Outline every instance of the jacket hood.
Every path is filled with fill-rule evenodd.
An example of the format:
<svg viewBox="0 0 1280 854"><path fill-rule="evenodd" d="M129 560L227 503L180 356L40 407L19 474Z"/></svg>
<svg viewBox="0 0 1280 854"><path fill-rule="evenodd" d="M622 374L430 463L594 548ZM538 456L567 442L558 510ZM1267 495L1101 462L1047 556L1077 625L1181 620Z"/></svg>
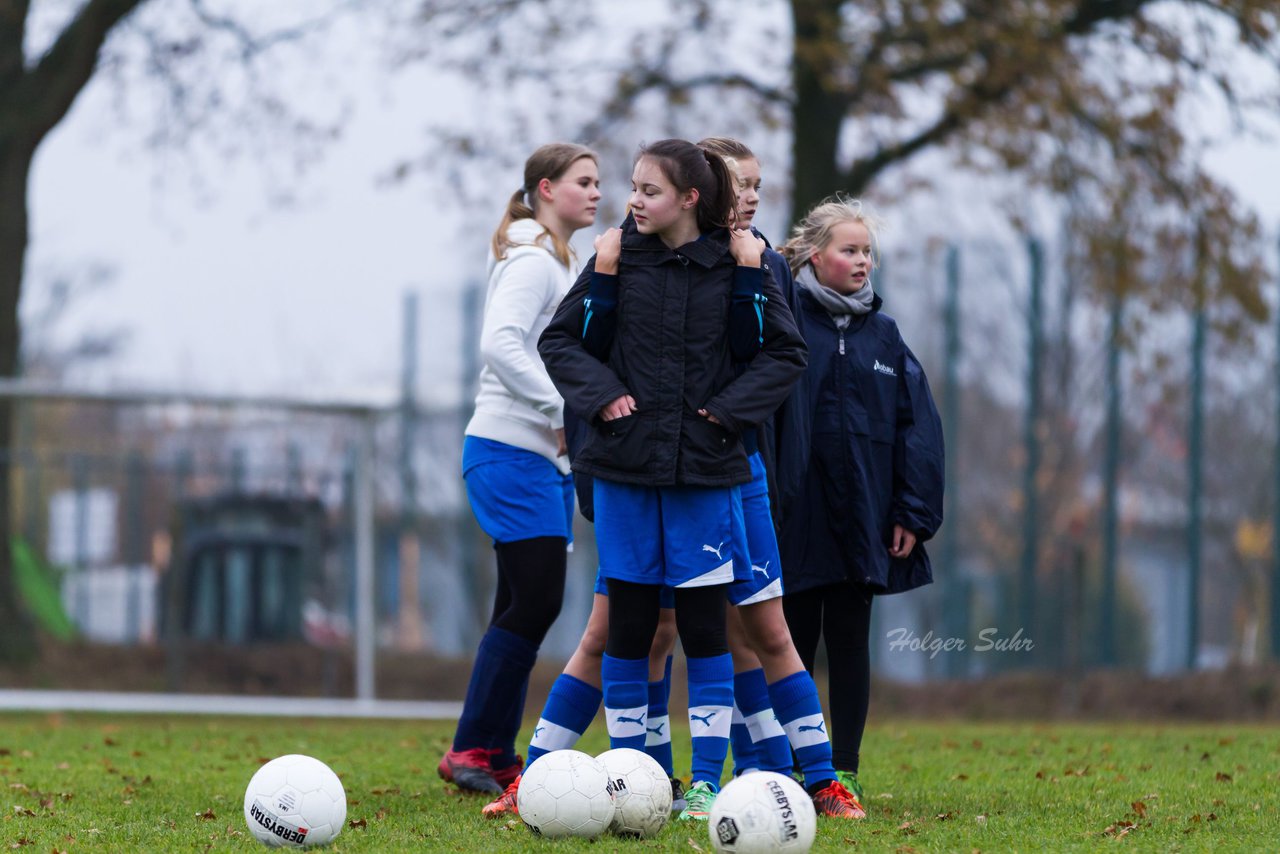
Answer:
<svg viewBox="0 0 1280 854"><path fill-rule="evenodd" d="M507 237L515 245L534 245L544 248L549 248L551 244L549 232L542 224L531 218L524 218L512 222L507 229ZM537 238L546 235L543 242L539 242Z"/></svg>
<svg viewBox="0 0 1280 854"><path fill-rule="evenodd" d="M559 260L555 257L552 243L549 233L542 225L532 218L515 220L507 228L506 235L514 245L507 248L505 259L499 259L489 254L487 269L487 275L491 275L498 264L511 260L516 253L528 253L534 249L544 251L549 258L559 264Z"/></svg>

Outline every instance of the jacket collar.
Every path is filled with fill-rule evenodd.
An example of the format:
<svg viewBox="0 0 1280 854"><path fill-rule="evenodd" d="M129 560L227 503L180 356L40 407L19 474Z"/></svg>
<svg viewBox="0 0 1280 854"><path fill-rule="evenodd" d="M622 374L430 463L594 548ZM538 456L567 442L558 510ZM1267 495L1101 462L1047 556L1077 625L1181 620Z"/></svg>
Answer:
<svg viewBox="0 0 1280 854"><path fill-rule="evenodd" d="M703 235L700 239L683 245L676 250L668 248L657 235L640 233L637 229L633 218L629 213L622 226L622 247L629 263L645 265L658 265L679 256L708 269L714 266L728 253L728 231L724 228L718 228Z"/></svg>

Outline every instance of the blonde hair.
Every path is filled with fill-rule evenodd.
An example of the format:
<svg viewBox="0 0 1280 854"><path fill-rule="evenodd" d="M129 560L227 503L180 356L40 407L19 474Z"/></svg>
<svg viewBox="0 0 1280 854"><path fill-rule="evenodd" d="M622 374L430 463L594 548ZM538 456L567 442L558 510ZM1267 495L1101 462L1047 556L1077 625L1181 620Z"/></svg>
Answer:
<svg viewBox="0 0 1280 854"><path fill-rule="evenodd" d="M791 239L778 250L788 261L793 274L797 274L817 254L831 244L833 230L838 225L851 222L861 224L866 228L871 239L873 250L873 267L878 266L877 261L879 255L878 236L883 224L878 218L863 209L862 201L837 194L824 200L809 211L801 221L794 226Z"/></svg>
<svg viewBox="0 0 1280 854"><path fill-rule="evenodd" d="M491 248L495 258L499 260L506 258L507 250L516 245L507 235L508 230L513 222L523 219L536 219L538 200L538 185L544 178L554 181L563 176L575 162L583 158L588 158L598 163L597 153L585 146L572 143L553 143L540 146L525 161L523 185L511 196L504 215L491 239ZM546 238L550 239L552 252L562 264L568 264L573 253L568 243L546 228L536 241L540 243Z"/></svg>
<svg viewBox="0 0 1280 854"><path fill-rule="evenodd" d="M744 143L730 137L712 136L703 139L697 143L700 148L714 152L724 158L737 160L758 159Z"/></svg>

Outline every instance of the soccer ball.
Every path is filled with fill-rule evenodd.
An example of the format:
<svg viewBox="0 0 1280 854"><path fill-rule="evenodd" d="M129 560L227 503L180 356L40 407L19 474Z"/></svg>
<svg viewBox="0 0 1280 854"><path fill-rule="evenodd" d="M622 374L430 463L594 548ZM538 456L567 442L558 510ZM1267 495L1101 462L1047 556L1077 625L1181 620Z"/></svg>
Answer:
<svg viewBox="0 0 1280 854"><path fill-rule="evenodd" d="M615 813L609 828L615 834L645 838L654 836L664 827L670 816L672 797L670 780L660 763L641 750L629 748L616 748L603 753L596 758L605 767L615 804Z"/></svg>
<svg viewBox="0 0 1280 854"><path fill-rule="evenodd" d="M573 836L590 838L600 835L609 827L615 813L613 793L608 788L609 778L604 766L588 754L572 749L549 751L524 770L517 793L517 806L520 817L535 834L547 837Z"/></svg>
<svg viewBox="0 0 1280 854"><path fill-rule="evenodd" d="M338 777L325 763L306 755L291 754L279 757L264 764L252 777L245 792L244 813L250 834L270 847L307 847L326 844L335 838L342 829L346 815L345 791Z"/></svg>
<svg viewBox="0 0 1280 854"><path fill-rule="evenodd" d="M745 774L726 784L715 800L709 816L708 826L712 847L718 852L734 852L738 854L759 854L763 852L808 852L813 843L816 831L816 813L809 795L795 780L788 776L774 772L760 771Z"/></svg>

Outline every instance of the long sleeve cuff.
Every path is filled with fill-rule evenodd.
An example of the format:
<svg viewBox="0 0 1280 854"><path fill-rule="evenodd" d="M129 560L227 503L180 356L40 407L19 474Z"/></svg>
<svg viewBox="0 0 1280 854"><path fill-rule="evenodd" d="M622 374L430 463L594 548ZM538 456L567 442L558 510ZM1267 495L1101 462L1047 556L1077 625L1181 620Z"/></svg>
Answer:
<svg viewBox="0 0 1280 854"><path fill-rule="evenodd" d="M764 267L754 267L736 266L732 288L732 297L735 302L744 301L755 301L756 297L763 293L764 279Z"/></svg>
<svg viewBox="0 0 1280 854"><path fill-rule="evenodd" d="M588 297L596 308L608 308L616 306L619 277L615 274L608 274L592 271Z"/></svg>

